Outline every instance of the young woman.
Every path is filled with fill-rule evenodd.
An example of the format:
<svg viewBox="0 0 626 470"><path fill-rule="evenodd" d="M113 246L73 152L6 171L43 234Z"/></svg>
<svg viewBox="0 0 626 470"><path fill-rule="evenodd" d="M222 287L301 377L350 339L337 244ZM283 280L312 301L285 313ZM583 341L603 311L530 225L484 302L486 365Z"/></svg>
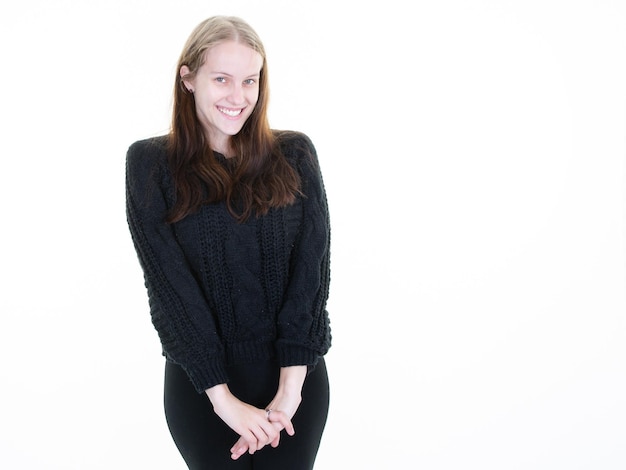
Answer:
<svg viewBox="0 0 626 470"><path fill-rule="evenodd" d="M144 274L153 325L158 332L165 357L164 409L171 434L189 469L312 469L328 414L329 386L323 357L330 347L331 337L326 304L329 291L329 254L330 232L326 197L315 149L308 137L300 132L270 130L267 117L268 87L266 55L259 37L248 24L236 17L212 17L198 25L185 44L177 69L172 125L169 135L135 142L127 153L127 216L132 237Z"/></svg>

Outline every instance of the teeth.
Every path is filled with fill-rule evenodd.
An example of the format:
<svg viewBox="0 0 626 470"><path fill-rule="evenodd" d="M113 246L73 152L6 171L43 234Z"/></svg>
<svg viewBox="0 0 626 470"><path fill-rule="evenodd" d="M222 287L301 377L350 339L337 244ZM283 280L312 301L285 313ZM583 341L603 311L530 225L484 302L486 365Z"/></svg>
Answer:
<svg viewBox="0 0 626 470"><path fill-rule="evenodd" d="M239 115L242 111L242 109L234 110L223 108L222 109L220 106L219 111L229 116L234 117Z"/></svg>

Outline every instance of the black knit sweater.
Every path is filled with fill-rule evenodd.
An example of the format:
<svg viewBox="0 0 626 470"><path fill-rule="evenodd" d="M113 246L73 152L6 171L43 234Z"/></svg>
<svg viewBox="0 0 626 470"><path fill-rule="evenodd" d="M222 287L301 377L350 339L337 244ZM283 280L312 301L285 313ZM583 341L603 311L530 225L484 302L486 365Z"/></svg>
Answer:
<svg viewBox="0 0 626 470"><path fill-rule="evenodd" d="M158 332L165 357L184 368L198 392L228 381L226 365L275 358L281 366L304 365L312 366L328 351L331 341L329 321L326 309L330 277L329 255L330 231L326 196L315 149L308 137L300 133L288 133L280 139L283 153L301 176L303 193L292 206L270 210L266 216L252 217L240 224L229 214L224 203L207 204L195 213L174 224L165 223L165 218L174 201L174 187L167 164L165 136L135 142L128 150L126 166L127 217L132 237L144 275L153 325Z"/></svg>

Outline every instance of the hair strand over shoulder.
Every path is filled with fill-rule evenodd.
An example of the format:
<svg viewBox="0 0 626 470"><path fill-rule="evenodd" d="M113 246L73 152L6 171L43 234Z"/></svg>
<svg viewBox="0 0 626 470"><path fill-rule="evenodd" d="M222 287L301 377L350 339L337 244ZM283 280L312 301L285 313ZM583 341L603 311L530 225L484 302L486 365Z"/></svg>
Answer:
<svg viewBox="0 0 626 470"><path fill-rule="evenodd" d="M281 152L280 147L268 123L267 113L269 94L266 54L260 38L246 22L236 17L215 16L204 21L197 26L188 39L180 56L176 70L171 128L168 143L168 162L174 183L176 199L167 221L173 223L198 210L202 205L224 201L231 215L241 222L254 215L264 215L273 207L280 207L293 203L300 189L300 178ZM206 52L216 45L226 41L236 41L251 48L259 53L263 60L259 81L259 98L252 113L239 133L230 138L235 160L234 170L230 171L219 162L211 148L211 144L196 114L194 95L186 89L179 74L182 67L187 66L191 72L184 78L191 78L204 62Z"/></svg>

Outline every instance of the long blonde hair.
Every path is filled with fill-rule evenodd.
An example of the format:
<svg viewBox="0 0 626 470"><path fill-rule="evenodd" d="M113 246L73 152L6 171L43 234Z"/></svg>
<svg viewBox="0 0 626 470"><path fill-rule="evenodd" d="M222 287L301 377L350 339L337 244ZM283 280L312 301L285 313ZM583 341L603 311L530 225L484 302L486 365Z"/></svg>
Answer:
<svg viewBox="0 0 626 470"><path fill-rule="evenodd" d="M171 130L169 137L168 157L176 191L176 201L168 220L175 222L196 211L202 204L225 201L231 214L242 222L254 212L263 216L271 207L278 207L293 203L301 185L298 175L281 153L269 125L267 114L269 94L266 53L260 38L250 25L240 18L229 16L214 16L200 23L193 31L184 46L177 65ZM259 97L254 109L239 133L231 137L230 145L235 154L236 166L234 171L229 172L216 160L207 137L196 113L194 95L183 85L183 79L192 79L204 62L207 51L218 44L231 40L244 44L260 54L263 60L259 80ZM179 71L186 65L190 72L184 77L180 77Z"/></svg>

